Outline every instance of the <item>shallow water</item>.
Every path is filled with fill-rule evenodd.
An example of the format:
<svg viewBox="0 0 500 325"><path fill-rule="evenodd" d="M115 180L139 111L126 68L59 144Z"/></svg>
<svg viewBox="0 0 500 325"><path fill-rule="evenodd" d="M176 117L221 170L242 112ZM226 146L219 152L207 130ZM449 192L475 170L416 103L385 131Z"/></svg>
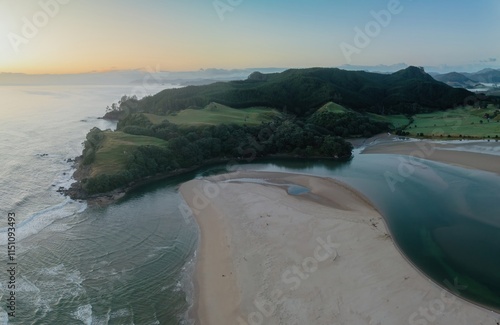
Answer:
<svg viewBox="0 0 500 325"><path fill-rule="evenodd" d="M86 134L94 126L113 129L116 124L97 118L104 113L106 106L119 100L123 94L130 94L135 88L128 85L114 86L54 86L0 87L0 96L3 100L0 109L0 213L0 248L6 252L0 255L0 265L7 266L7 212L16 212L16 259L18 266L16 277L16 318L10 318L10 324L177 324L189 305L184 288L189 288L192 256L197 238L196 226L178 218L173 207L179 199L176 189L167 187L166 193L149 192L143 199L141 195L106 209L87 209L86 203L69 200L55 191L60 187L69 187L73 167L66 160L80 155ZM0 274L0 299L5 300L8 296L7 288L8 274L4 270ZM0 324L7 324L6 305L0 303Z"/></svg>
<svg viewBox="0 0 500 325"><path fill-rule="evenodd" d="M450 289L452 283L461 288L456 294L500 311L500 219L500 207L497 202L500 197L500 176L492 173L470 170L421 159L415 166L404 166L413 172L400 174L402 164L409 163L405 156L393 155L371 155L358 155L349 163L293 161L282 161L263 163L247 167L256 170L282 172L291 172L336 178L352 186L369 198L383 215L394 239L403 252L413 264L440 286Z"/></svg>
<svg viewBox="0 0 500 325"><path fill-rule="evenodd" d="M306 187L294 184L281 184L273 183L263 179L251 178L237 178L226 181L227 182L234 182L253 183L267 185L271 185L281 187L285 187L287 191L288 194L292 195L296 195L296 196L308 193L310 192L310 189Z"/></svg>
<svg viewBox="0 0 500 325"><path fill-rule="evenodd" d="M177 191L177 185L193 178L226 172L226 165L213 166L138 189L118 203L106 208L87 208L86 203L69 200L56 193L56 188L70 184L71 164L65 161L81 154L81 144L88 130L94 126L113 128L114 124L98 119L105 107L127 92L128 86L104 87L4 87L0 90L4 103L0 110L0 162L3 167L0 172L0 213L4 216L0 221L0 249L6 249L6 215L11 211L17 215L16 255L20 270L17 276L17 314L13 324L178 324L187 322L185 315L192 299L191 283L192 261L198 240L198 230L192 219L183 218L178 208L181 199ZM442 286L457 281L468 288L459 292L463 296L498 308L500 293L500 217L497 200L500 196L500 179L498 175L468 170L428 161L409 166L401 155L357 155L352 160L344 163L329 161L270 160L236 167L245 169L288 172L334 177L351 185L370 199L384 215L395 240L411 261ZM7 272L0 273L1 300L6 298ZM0 323L6 324L5 306L0 304ZM0 265L7 265L6 254L0 254ZM301 189L292 187L292 194L300 194ZM403 166L407 177L398 177Z"/></svg>

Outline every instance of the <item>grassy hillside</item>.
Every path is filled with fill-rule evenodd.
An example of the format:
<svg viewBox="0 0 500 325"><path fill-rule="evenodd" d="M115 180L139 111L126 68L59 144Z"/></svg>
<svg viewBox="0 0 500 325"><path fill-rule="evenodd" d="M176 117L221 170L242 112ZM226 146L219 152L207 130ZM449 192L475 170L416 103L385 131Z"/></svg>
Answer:
<svg viewBox="0 0 500 325"><path fill-rule="evenodd" d="M399 114L400 115L379 115L371 113L366 114L369 116L371 120L379 122L383 122L391 124L394 128L398 129L399 128L403 128L407 126L411 123L411 121L407 116Z"/></svg>
<svg viewBox="0 0 500 325"><path fill-rule="evenodd" d="M343 139L350 137L368 137L391 130L391 123L400 134L409 132L412 136L432 136L440 127L444 137L473 136L494 138L500 131L499 115L489 122L481 117L486 113L493 115L494 110L456 109L445 113L436 111L461 105L467 100L482 107L495 101L484 96L480 100L464 89L455 89L435 80L421 69L411 67L392 74L381 74L326 68L294 69L272 74L253 73L245 81L221 82L204 86L193 86L177 89L169 89L140 100L134 97L121 99L117 109L107 113L117 115L119 121L115 132L104 132L94 127L87 135L82 156L82 165L88 175L82 182L82 189L88 193L103 193L154 175L170 173L200 165L212 160L251 159L279 154L300 157L329 157L339 159L350 159L353 147Z"/></svg>
<svg viewBox="0 0 500 325"><path fill-rule="evenodd" d="M414 121L405 131L410 132L410 136L416 136L422 133L427 137L439 137L442 133L444 137L449 137L456 138L463 136L478 138L490 138L500 137L500 114L489 122L483 117L485 113L493 115L496 109L491 107L487 109L480 109L468 107L450 110L443 112L436 112L428 114L418 114L413 117Z"/></svg>
<svg viewBox="0 0 500 325"><path fill-rule="evenodd" d="M121 171L125 169L127 158L137 147L145 145L153 145L163 147L167 145L167 141L151 137L132 135L117 131L103 131L104 137L99 148L96 152L95 159L91 167L91 176L95 176L101 174L113 174Z"/></svg>
<svg viewBox="0 0 500 325"><path fill-rule="evenodd" d="M266 109L255 108L247 110L237 110L213 104L202 110L187 109L176 116L163 116L140 113L130 114L119 122L117 131L102 131L94 127L87 135L82 156L82 169L81 190L88 194L105 193L121 187L126 187L138 180L143 180L152 176L170 174L202 165L213 160L222 161L233 160L250 161L258 157L264 157L277 154L304 157L326 157L338 159L349 159L352 154L352 145L338 135L353 134L375 134L388 127L384 124L371 124L367 118L355 112L341 114L325 111L317 119L301 120ZM164 119L177 118L175 124ZM249 126L245 122L251 122L257 125ZM332 122L325 126L324 121ZM262 119L271 120L265 123ZM279 118L271 118L279 114Z"/></svg>
<svg viewBox="0 0 500 325"><path fill-rule="evenodd" d="M207 125L231 124L244 125L258 125L264 122L270 122L276 117L282 115L277 111L272 109L261 107L256 107L244 109L236 109L223 105L215 103L211 103L202 109L186 109L174 114L164 116L147 113L144 115L154 124L160 124L162 121L167 120L171 123L188 126Z"/></svg>
<svg viewBox="0 0 500 325"><path fill-rule="evenodd" d="M352 111L348 109L343 106L333 102L329 102L317 110L317 112L327 111L328 112L343 114L344 113L350 112Z"/></svg>

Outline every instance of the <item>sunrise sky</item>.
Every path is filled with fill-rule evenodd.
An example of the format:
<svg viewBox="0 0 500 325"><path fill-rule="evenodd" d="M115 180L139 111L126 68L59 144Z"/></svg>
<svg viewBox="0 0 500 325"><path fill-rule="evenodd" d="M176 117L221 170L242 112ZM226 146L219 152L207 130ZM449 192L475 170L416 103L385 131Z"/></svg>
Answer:
<svg viewBox="0 0 500 325"><path fill-rule="evenodd" d="M402 62L414 65L431 66L449 65L469 69L473 67L500 67L500 45L498 34L500 27L500 0L467 1L447 0L358 0L288 0L284 1L256 0L102 0L0 0L0 72L43 73L71 73L159 67L163 70L196 70L202 68L301 67L322 66L395 64ZM357 29L365 31L366 26L370 35L356 44ZM391 13L377 22L371 12L383 11Z"/></svg>

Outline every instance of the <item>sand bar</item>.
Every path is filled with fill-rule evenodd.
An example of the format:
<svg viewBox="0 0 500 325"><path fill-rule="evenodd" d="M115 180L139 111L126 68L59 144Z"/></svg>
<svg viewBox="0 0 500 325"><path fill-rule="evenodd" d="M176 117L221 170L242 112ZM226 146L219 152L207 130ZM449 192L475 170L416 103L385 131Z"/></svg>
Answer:
<svg viewBox="0 0 500 325"><path fill-rule="evenodd" d="M379 136L376 141L372 142L368 141L367 147L361 152L364 154L395 154L411 156L472 169L477 169L500 174L500 155L494 154L489 154L488 152L500 153L500 143L494 142L472 143L443 143L430 140L414 141L394 141L392 137L386 137L381 140ZM476 147L483 147L484 153L471 151Z"/></svg>
<svg viewBox="0 0 500 325"><path fill-rule="evenodd" d="M180 190L187 203L191 206L201 231L201 239L196 270L196 281L198 285L196 310L197 322L204 325L245 324L354 324L359 325L444 324L498 324L500 315L476 306L447 293L414 269L396 249L380 215L364 198L346 186L330 179L290 174L255 172L240 172L197 180L193 180L182 185ZM226 182L230 178L256 178L279 184L295 184L308 187L312 192L298 196L288 195L286 187L240 182Z"/></svg>

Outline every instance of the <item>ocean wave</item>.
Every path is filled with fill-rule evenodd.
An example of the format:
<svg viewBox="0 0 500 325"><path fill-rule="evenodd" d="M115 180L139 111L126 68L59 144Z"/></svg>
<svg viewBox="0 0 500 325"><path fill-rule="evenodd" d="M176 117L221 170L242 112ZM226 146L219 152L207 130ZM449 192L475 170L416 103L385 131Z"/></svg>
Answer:
<svg viewBox="0 0 500 325"><path fill-rule="evenodd" d="M110 319L112 319L126 317L130 316L131 314L130 310L126 308L125 308L112 312L110 315Z"/></svg>
<svg viewBox="0 0 500 325"><path fill-rule="evenodd" d="M90 304L86 304L88 305L79 306L76 311L72 313L72 315L75 319L79 320L85 324L90 325L92 325L92 307Z"/></svg>
<svg viewBox="0 0 500 325"><path fill-rule="evenodd" d="M191 258L184 265L181 270L181 276L180 280L176 284L176 289L184 291L186 295L186 300L188 307L182 319L181 324L184 325L194 325L195 321L191 317L193 310L195 298L195 291L194 284L193 280L195 275L195 270L197 259L197 250L195 250Z"/></svg>
<svg viewBox="0 0 500 325"><path fill-rule="evenodd" d="M78 270L68 270L63 263L55 266L46 268L42 268L33 274L25 276L21 276L19 280L19 292L24 292L26 301L39 316L43 319L47 314L55 309L57 310L63 301L75 300L85 296L86 292L82 285L84 279Z"/></svg>
<svg viewBox="0 0 500 325"><path fill-rule="evenodd" d="M67 197L63 202L49 207L34 213L16 225L16 241L20 241L39 232L54 222L54 221L78 214L84 211L87 206L86 202L81 202L75 201ZM0 228L0 243L7 243L7 233L8 227Z"/></svg>
<svg viewBox="0 0 500 325"><path fill-rule="evenodd" d="M3 324L7 325L9 322L9 318L7 312L2 308L0 308L0 324L5 325Z"/></svg>
<svg viewBox="0 0 500 325"><path fill-rule="evenodd" d="M74 174L75 169L71 169L65 172L66 175L62 175L57 177L54 181L52 185L53 185L53 188L57 189L61 188L68 189L72 184L76 182L76 181L72 176L73 172Z"/></svg>

